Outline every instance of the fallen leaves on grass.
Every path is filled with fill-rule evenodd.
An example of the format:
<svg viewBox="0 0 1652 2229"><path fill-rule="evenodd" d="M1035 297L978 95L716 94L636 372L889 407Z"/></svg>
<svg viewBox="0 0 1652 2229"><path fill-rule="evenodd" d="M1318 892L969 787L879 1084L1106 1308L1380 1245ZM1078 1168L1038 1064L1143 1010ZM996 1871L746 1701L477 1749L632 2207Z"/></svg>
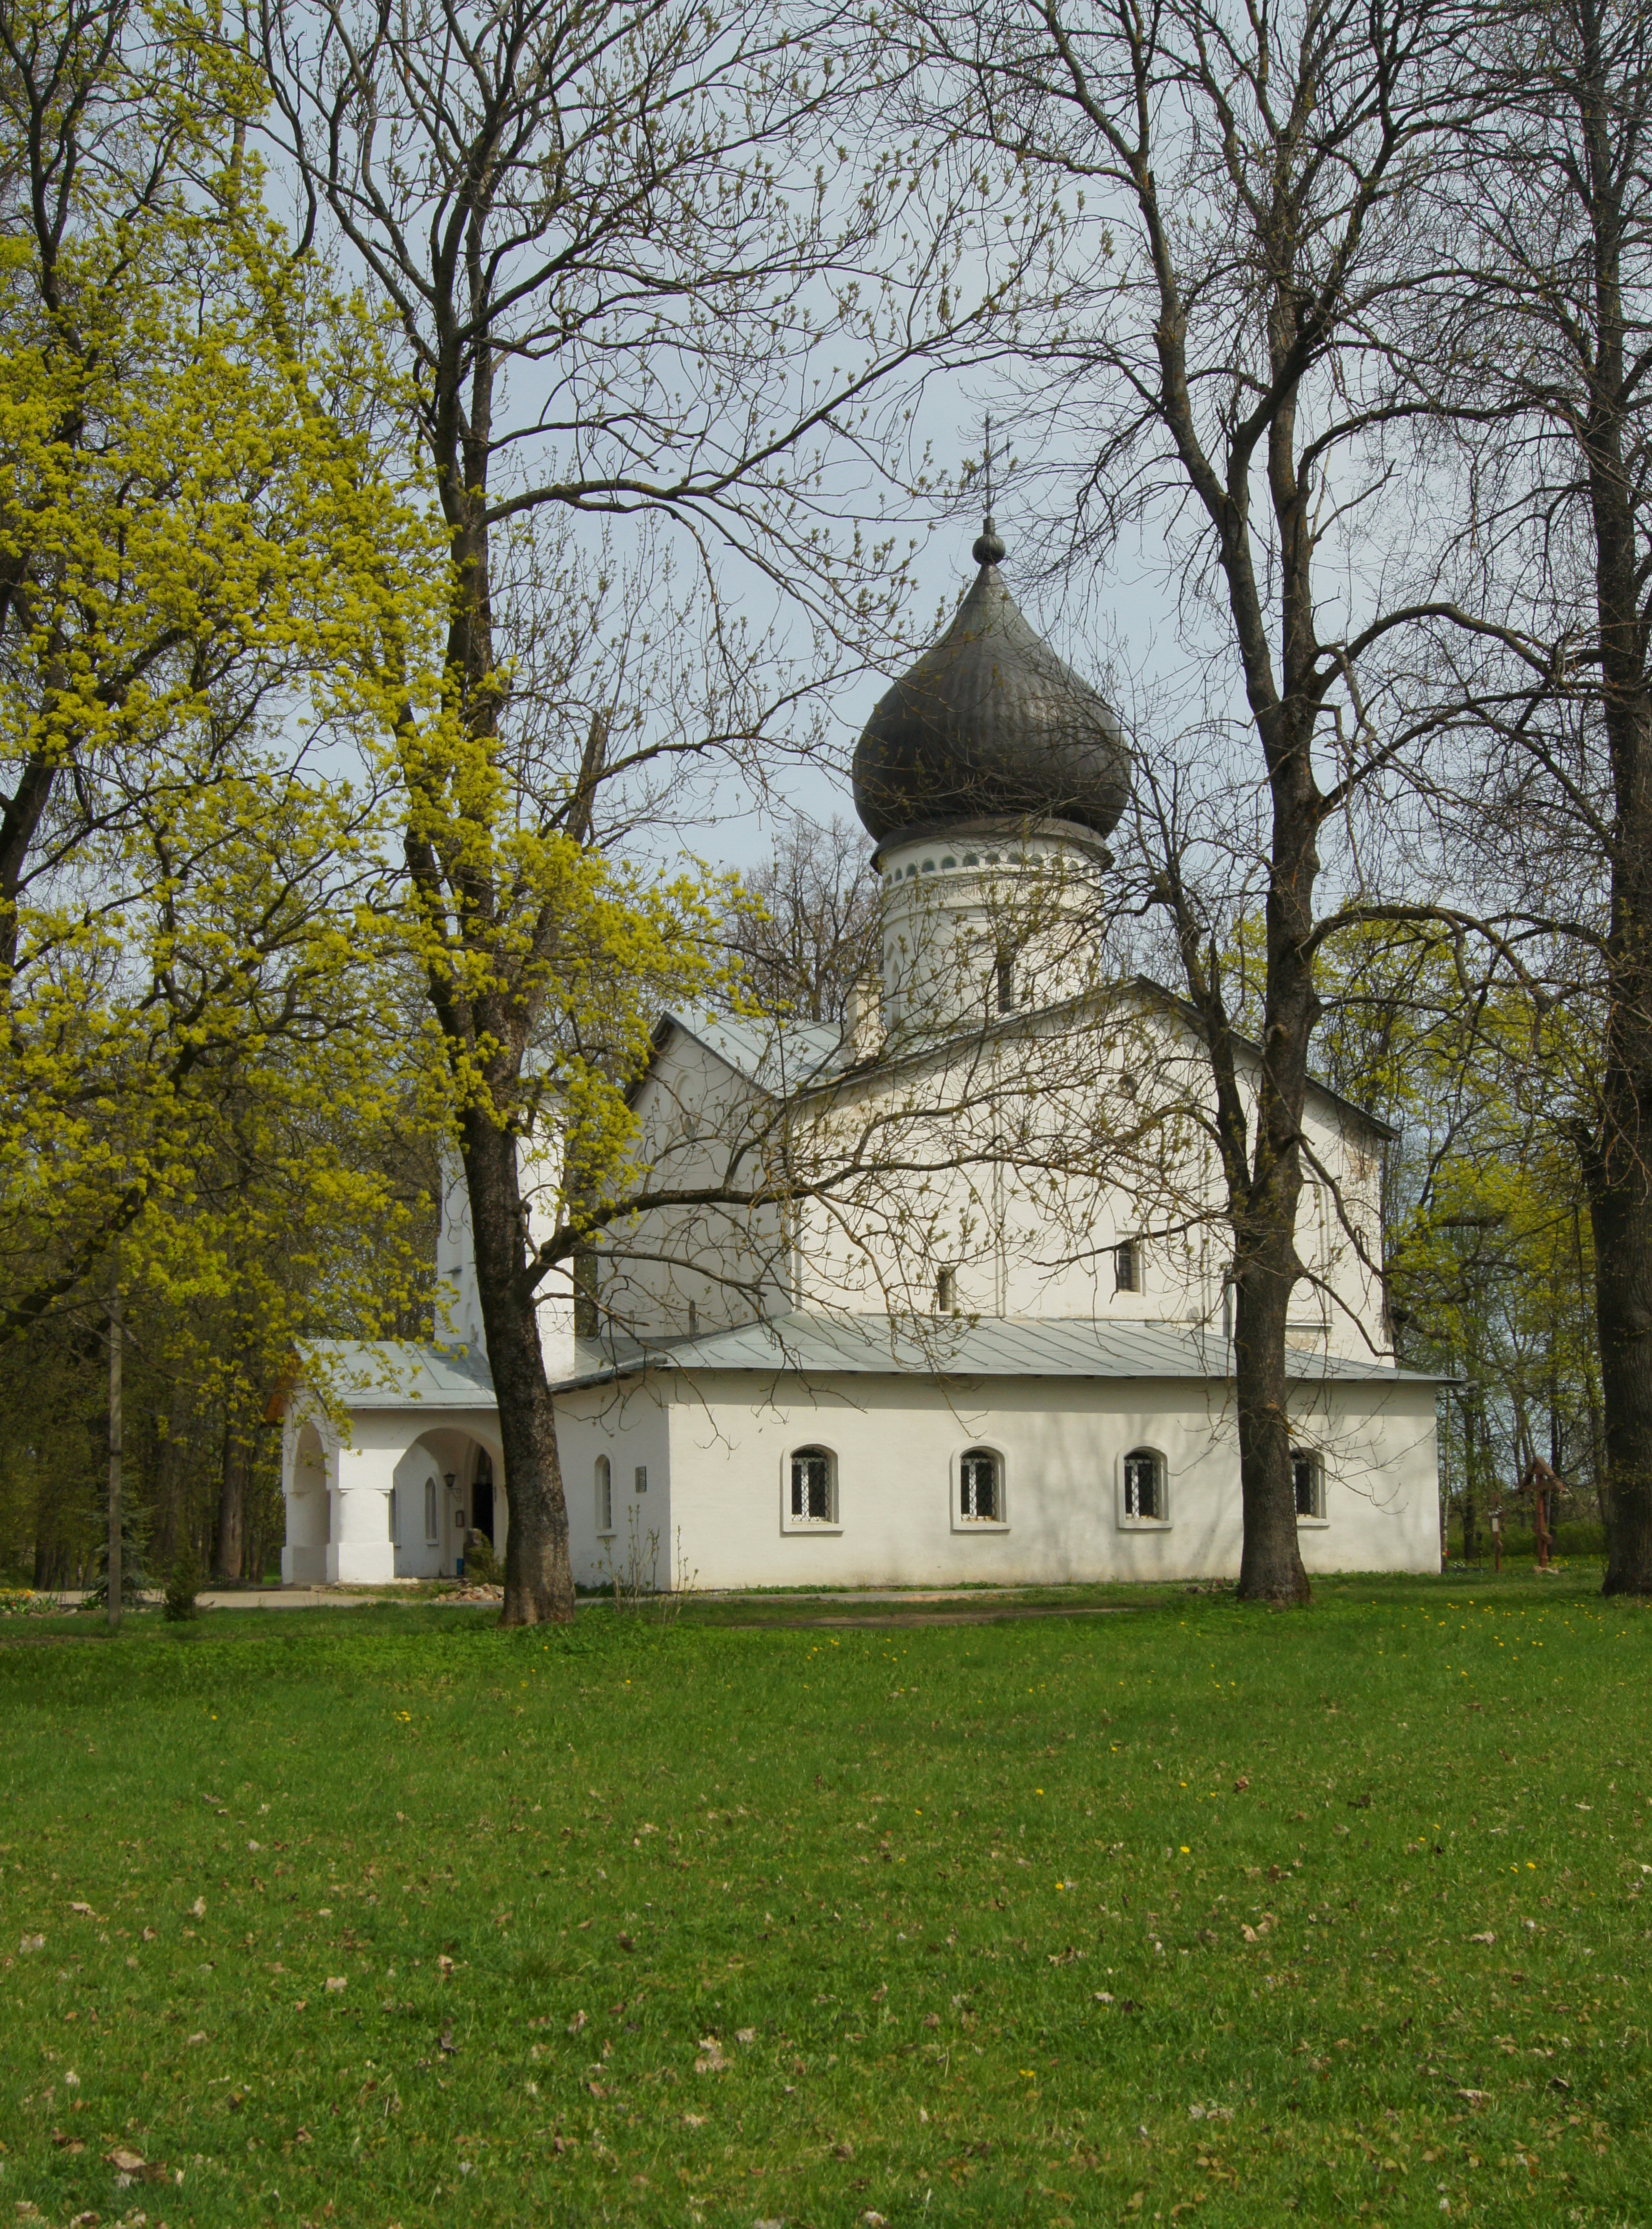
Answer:
<svg viewBox="0 0 1652 2229"><path fill-rule="evenodd" d="M170 2179L167 2168L162 2163L147 2162L141 2155L124 2147L116 2147L105 2155L106 2162L116 2168L118 2187L128 2187L134 2181L157 2183L166 2182Z"/></svg>

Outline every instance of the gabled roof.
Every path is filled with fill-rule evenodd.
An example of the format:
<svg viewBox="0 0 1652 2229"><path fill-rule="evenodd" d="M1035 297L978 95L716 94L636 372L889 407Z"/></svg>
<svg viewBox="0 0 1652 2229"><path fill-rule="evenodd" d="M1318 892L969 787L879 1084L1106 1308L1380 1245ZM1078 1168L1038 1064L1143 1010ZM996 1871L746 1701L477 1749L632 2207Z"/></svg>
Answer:
<svg viewBox="0 0 1652 2229"><path fill-rule="evenodd" d="M708 1012L690 1015L667 1009L656 1030L656 1047L662 1046L669 1030L679 1030L765 1093L781 1096L822 1080L844 1064L844 1033L838 1025L791 1019L783 1025Z"/></svg>
<svg viewBox="0 0 1652 2229"><path fill-rule="evenodd" d="M308 1380L329 1397L349 1409L394 1409L413 1405L447 1409L494 1410L497 1404L485 1353L479 1346L474 1353L462 1346L445 1347L406 1342L319 1341L309 1350Z"/></svg>
<svg viewBox="0 0 1652 2229"><path fill-rule="evenodd" d="M1310 1072L1307 1079L1307 1090L1331 1102L1342 1112L1354 1116L1380 1138L1391 1141L1399 1137L1399 1131L1358 1102L1352 1101ZM1174 1009L1199 1037L1206 1037L1206 1027L1196 1006L1190 1000L1143 973L1134 977L1135 988ZM1232 1033L1233 1043L1260 1061L1263 1050L1255 1040L1235 1030Z"/></svg>
<svg viewBox="0 0 1652 2229"><path fill-rule="evenodd" d="M1226 1379L1231 1374L1231 1347L1220 1331L1180 1323L1143 1321L1102 1324L1092 1319L900 1318L879 1314L837 1317L797 1312L694 1338L653 1341L618 1338L577 1342L575 1371L552 1389L562 1391L653 1371L755 1372L768 1376L898 1375L944 1381L1004 1377L1101 1379ZM1398 1371L1380 1362L1291 1350L1287 1356L1287 1371L1297 1382L1434 1383L1425 1374Z"/></svg>
<svg viewBox="0 0 1652 2229"><path fill-rule="evenodd" d="M708 1013L689 1016L666 1009L656 1031L656 1048L663 1046L671 1028L681 1031L762 1091L775 1096L824 1087L854 1067L855 1057L846 1032L836 1025L791 1020L783 1025ZM1112 997L1130 990L1146 1000L1172 1010L1199 1037L1206 1033L1198 1011L1188 1000L1149 976L1140 974L1113 987ZM1307 1089L1382 1139L1392 1141L1399 1134L1382 1119L1310 1074ZM938 1057L965 1038L964 1033L956 1031L895 1045L889 1068L905 1067ZM989 1034L1014 1035L1064 1012L1060 1005L992 1018L985 1025ZM1262 1050L1252 1039L1235 1031L1233 1043L1259 1061ZM1070 1003L1073 1010L1088 1002L1091 993ZM869 1080L879 1072L874 1064L865 1070Z"/></svg>

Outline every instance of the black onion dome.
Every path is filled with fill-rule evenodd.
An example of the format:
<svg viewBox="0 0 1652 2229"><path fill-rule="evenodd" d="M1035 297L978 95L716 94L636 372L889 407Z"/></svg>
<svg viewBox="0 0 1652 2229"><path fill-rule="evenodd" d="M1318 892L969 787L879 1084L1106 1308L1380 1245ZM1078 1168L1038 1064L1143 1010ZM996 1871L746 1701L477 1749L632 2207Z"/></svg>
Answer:
<svg viewBox="0 0 1652 2229"><path fill-rule="evenodd" d="M982 568L946 631L880 700L858 742L854 762L854 796L858 816L878 843L902 830L985 819L1058 819L1078 824L1105 838L1118 820L1130 794L1130 758L1115 717L1099 696L1066 665L1026 622L996 568L1005 551L989 518L972 552Z"/></svg>

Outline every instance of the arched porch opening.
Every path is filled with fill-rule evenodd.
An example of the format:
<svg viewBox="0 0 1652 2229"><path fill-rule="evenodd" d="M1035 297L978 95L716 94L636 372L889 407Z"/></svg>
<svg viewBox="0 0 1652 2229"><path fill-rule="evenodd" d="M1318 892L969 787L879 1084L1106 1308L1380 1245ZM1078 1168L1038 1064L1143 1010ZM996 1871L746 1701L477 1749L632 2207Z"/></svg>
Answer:
<svg viewBox="0 0 1652 2229"><path fill-rule="evenodd" d="M465 1535L473 1528L486 1533L498 1553L503 1551L506 1515L499 1448L458 1427L435 1429L420 1435L395 1467L390 1519L397 1577L453 1577L464 1550Z"/></svg>
<svg viewBox="0 0 1652 2229"><path fill-rule="evenodd" d="M288 1584L323 1584L328 1580L328 1550L332 1539L332 1497L326 1451L316 1424L306 1422L295 1436L285 1500L286 1538L282 1555L282 1580Z"/></svg>

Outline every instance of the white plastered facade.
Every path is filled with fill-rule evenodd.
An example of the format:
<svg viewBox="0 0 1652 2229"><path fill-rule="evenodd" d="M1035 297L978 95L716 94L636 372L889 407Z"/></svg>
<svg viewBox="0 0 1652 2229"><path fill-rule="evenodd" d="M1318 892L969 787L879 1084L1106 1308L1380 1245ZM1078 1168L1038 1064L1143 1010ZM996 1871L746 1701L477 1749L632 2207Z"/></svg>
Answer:
<svg viewBox="0 0 1652 2229"><path fill-rule="evenodd" d="M607 1583L614 1545L597 1537L591 1485L599 1457L610 1461L615 1481L641 1449L650 1453L648 1507L631 1504L658 1583L736 1588L1057 1584L1118 1580L1162 1581L1236 1575L1241 1550L1237 1443L1225 1389L1218 1381L1000 1378L951 1389L907 1375L771 1377L756 1399L752 1372L651 1371L624 1384L578 1388L559 1399L560 1433L576 1580L592 1587ZM1435 1571L1438 1561L1434 1386L1425 1379L1299 1383L1292 1426L1321 1466L1322 1515L1299 1522L1300 1547L1309 1572ZM800 1524L791 1519L790 1460L800 1448L828 1451L834 1471L833 1521ZM984 1448L1000 1459L1001 1519L970 1523L959 1515L958 1464L963 1454ZM1143 1449L1161 1457L1166 1500L1162 1521L1134 1521L1125 1513L1124 1458Z"/></svg>
<svg viewBox="0 0 1652 2229"><path fill-rule="evenodd" d="M289 1403L283 1421L283 1481L286 1510L286 1542L282 1553L282 1582L291 1585L376 1585L454 1574L471 1527L478 1482L495 1487L494 1545L503 1551L505 1520L502 1449L496 1408L488 1404L445 1407L426 1402L362 1401L359 1388L342 1387L332 1412L301 1389Z"/></svg>

